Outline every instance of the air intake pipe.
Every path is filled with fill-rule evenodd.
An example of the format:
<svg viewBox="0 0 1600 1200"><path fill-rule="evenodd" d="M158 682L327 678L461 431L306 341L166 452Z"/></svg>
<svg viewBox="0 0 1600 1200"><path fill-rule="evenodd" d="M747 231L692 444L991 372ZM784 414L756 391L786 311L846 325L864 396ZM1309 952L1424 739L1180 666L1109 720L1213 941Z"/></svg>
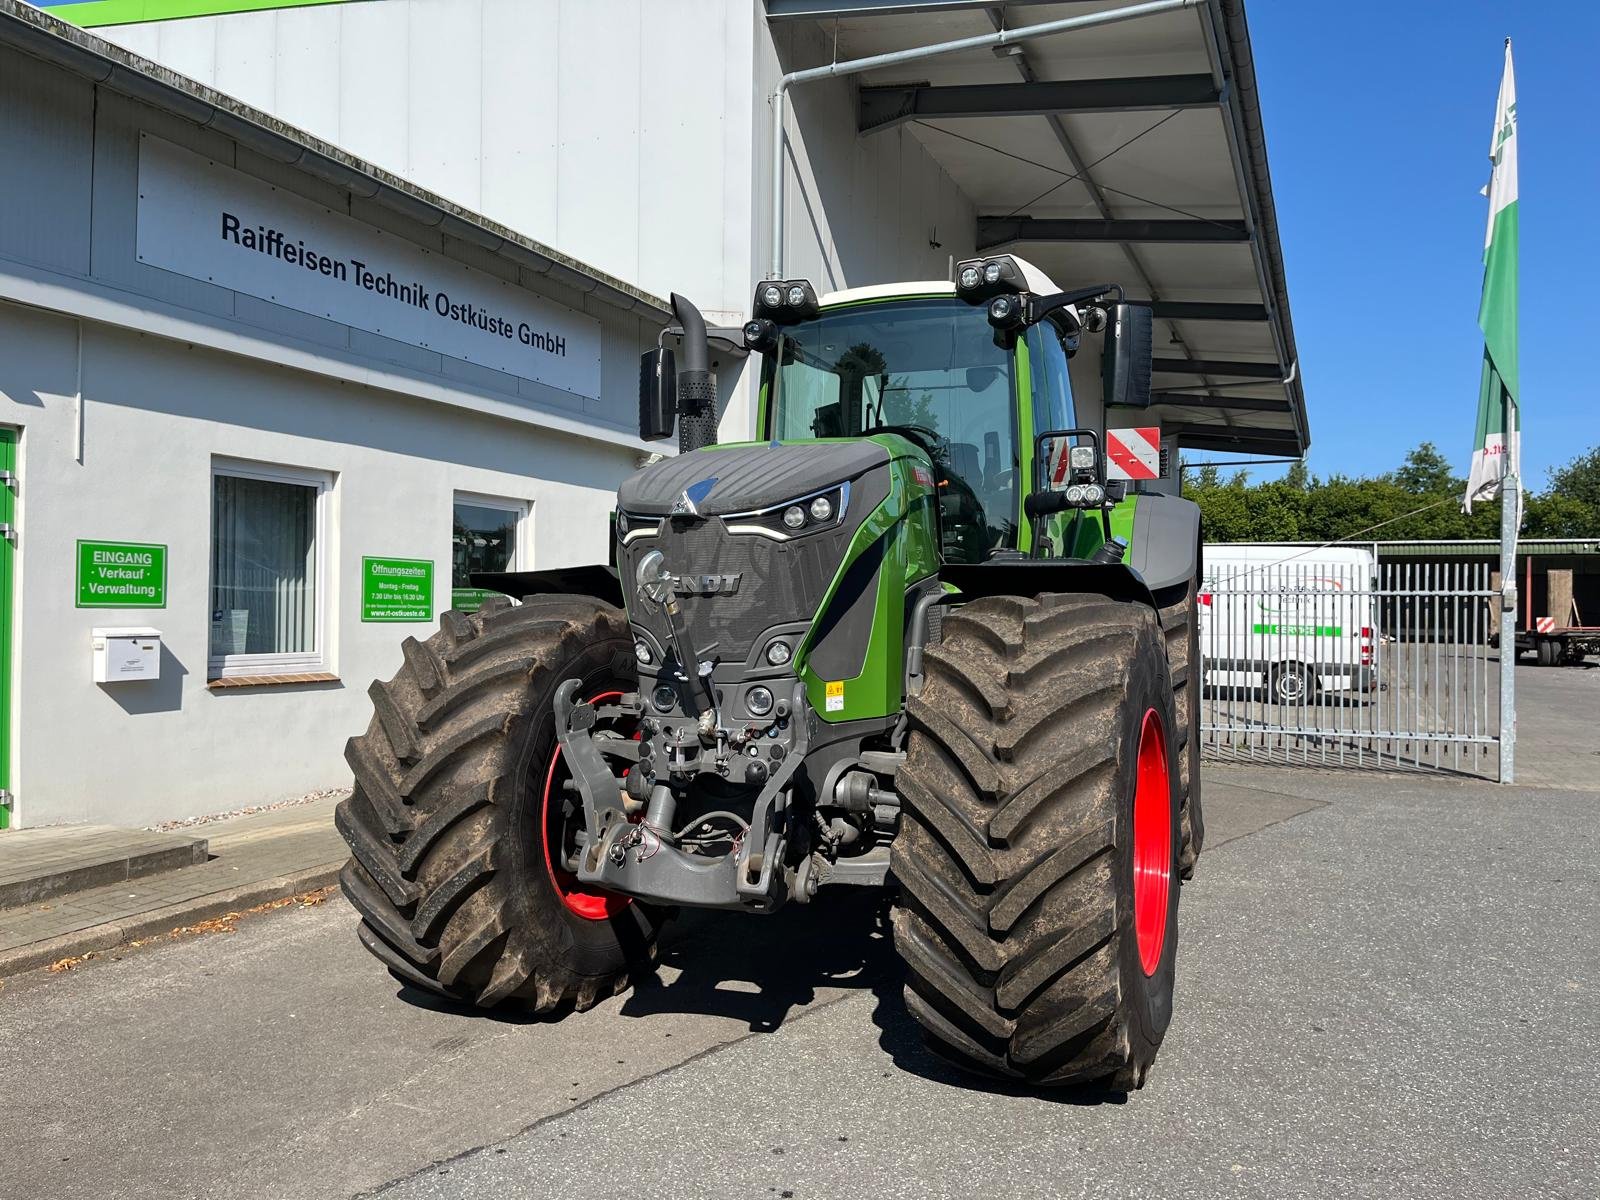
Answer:
<svg viewBox="0 0 1600 1200"><path fill-rule="evenodd" d="M704 320L694 303L674 292L670 298L672 309L682 330L681 348L683 365L677 375L677 391L680 420L679 432L680 452L687 452L717 443L716 385L709 364L709 349Z"/></svg>

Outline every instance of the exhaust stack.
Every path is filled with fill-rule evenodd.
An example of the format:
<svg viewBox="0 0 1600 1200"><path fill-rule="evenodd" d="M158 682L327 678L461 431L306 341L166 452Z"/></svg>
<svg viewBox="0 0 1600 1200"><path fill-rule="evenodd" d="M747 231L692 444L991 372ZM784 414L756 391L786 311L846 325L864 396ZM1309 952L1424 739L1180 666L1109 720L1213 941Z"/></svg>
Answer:
<svg viewBox="0 0 1600 1200"><path fill-rule="evenodd" d="M683 364L677 375L677 391L678 409L681 420L679 430L680 452L686 452L717 443L716 386L709 364L709 348L703 317L693 303L674 292L670 298L673 311L683 331L681 344Z"/></svg>

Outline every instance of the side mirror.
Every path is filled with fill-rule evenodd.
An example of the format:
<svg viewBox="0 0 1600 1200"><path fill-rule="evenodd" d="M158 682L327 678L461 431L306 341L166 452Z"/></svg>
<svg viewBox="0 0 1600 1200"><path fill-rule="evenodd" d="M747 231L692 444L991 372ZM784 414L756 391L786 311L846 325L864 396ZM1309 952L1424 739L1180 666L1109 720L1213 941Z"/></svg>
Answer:
<svg viewBox="0 0 1600 1200"><path fill-rule="evenodd" d="M1148 408L1151 404L1151 382L1153 355L1153 310L1149 306L1123 302L1109 306L1102 367L1104 404L1108 407Z"/></svg>
<svg viewBox="0 0 1600 1200"><path fill-rule="evenodd" d="M659 347L641 355L639 389L639 437L645 441L662 440L673 435L677 414L677 375L674 352L669 348Z"/></svg>

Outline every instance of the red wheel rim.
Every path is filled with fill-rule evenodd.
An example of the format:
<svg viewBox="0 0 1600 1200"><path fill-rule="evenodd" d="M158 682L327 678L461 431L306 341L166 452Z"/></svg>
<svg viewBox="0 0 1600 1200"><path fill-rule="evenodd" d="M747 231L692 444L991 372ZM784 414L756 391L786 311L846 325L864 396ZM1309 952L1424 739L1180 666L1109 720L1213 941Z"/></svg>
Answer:
<svg viewBox="0 0 1600 1200"><path fill-rule="evenodd" d="M1141 966L1147 976L1153 975L1160 963L1164 947L1172 873L1171 785L1163 721L1154 709L1148 709L1143 719L1138 750L1136 788L1133 807L1133 871L1134 925Z"/></svg>
<svg viewBox="0 0 1600 1200"><path fill-rule="evenodd" d="M550 849L552 838L561 836L561 824L559 808L552 812L551 804L552 796L558 794L558 776L562 755L559 743L555 748L545 775L540 815L544 861L554 889L568 910L582 919L593 921L608 920L620 913L632 902L630 897L581 884L575 875L557 867L552 859ZM598 693L587 702L593 704L622 697L621 690Z"/></svg>

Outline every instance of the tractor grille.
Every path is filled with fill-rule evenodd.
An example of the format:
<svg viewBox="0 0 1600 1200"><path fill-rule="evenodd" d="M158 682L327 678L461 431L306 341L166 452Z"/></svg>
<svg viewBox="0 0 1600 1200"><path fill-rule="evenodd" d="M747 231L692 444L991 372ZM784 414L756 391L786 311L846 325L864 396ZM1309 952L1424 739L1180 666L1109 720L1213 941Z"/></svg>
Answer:
<svg viewBox="0 0 1600 1200"><path fill-rule="evenodd" d="M664 611L632 594L638 560L651 549L661 549L673 575L741 575L738 591L731 595L679 595L684 624L700 651L725 661L743 661L762 632L778 625L812 620L858 526L887 495L887 471L878 480L870 476L858 483L843 524L834 529L781 542L756 534L728 534L720 518L668 518L657 537L643 537L619 549L619 567L629 598L630 617L666 647L669 633Z"/></svg>

